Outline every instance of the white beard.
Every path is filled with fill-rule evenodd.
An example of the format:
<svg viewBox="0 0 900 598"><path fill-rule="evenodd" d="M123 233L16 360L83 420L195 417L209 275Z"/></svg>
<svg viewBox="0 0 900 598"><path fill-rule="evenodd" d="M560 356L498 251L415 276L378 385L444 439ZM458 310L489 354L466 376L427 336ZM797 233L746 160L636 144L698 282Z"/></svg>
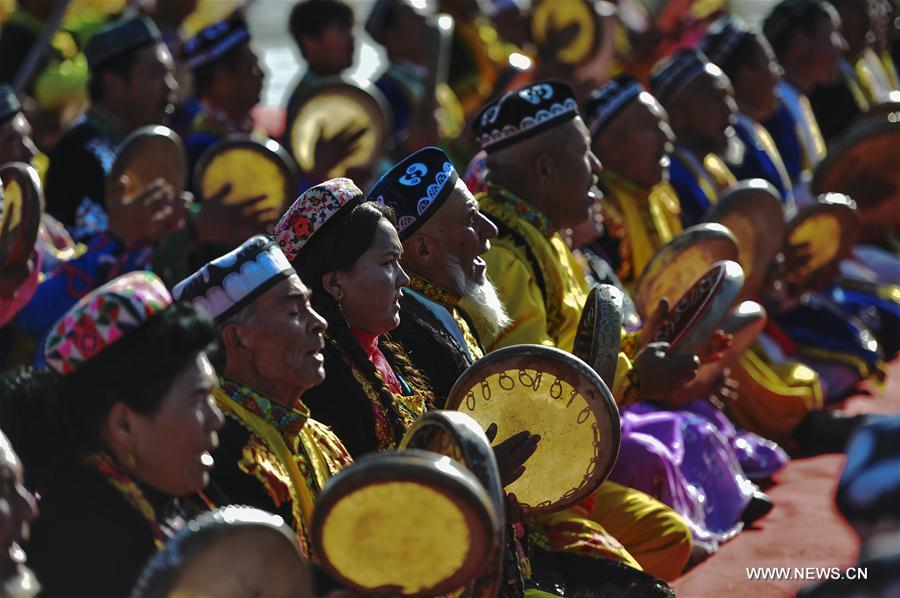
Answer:
<svg viewBox="0 0 900 598"><path fill-rule="evenodd" d="M41 590L41 586L33 572L23 563L18 565L17 570L14 576L4 580L0 584L0 597L5 598L33 598Z"/></svg>
<svg viewBox="0 0 900 598"><path fill-rule="evenodd" d="M480 283L468 279L454 255L449 261L448 267L457 283L457 288L463 289L463 295L470 300L473 305L477 307L480 318L490 329L486 331L490 337L494 337L501 331L509 326L512 322L492 282L485 276L484 281Z"/></svg>

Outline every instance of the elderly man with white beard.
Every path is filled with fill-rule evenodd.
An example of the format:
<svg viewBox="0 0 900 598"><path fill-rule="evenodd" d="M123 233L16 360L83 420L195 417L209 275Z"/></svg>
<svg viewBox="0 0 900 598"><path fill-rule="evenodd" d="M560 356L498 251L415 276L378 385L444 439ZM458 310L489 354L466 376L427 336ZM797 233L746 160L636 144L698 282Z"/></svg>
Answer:
<svg viewBox="0 0 900 598"><path fill-rule="evenodd" d="M410 358L427 377L432 385L436 399L441 403L462 371L484 354L483 344L476 331L475 318L479 330L498 331L508 324L509 320L493 286L485 274L485 262L481 257L497 234L497 227L479 211L478 203L458 175L449 157L440 149L428 147L414 153L397 164L380 179L369 194L368 199L382 202L392 207L397 214L399 235L403 245L401 264L412 280L401 301L401 324L392 334L407 350ZM441 186L441 192L432 196L427 188ZM459 307L464 298L469 311ZM447 181L440 185L437 178Z"/></svg>

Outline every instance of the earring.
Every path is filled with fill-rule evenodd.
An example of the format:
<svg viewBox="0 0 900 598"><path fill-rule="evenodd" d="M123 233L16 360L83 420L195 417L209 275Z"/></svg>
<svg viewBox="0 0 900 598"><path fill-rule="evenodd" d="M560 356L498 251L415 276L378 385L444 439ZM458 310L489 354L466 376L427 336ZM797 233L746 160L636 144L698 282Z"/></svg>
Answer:
<svg viewBox="0 0 900 598"><path fill-rule="evenodd" d="M136 464L136 458L132 450L128 450L124 457L124 464L126 468L130 470L135 468Z"/></svg>

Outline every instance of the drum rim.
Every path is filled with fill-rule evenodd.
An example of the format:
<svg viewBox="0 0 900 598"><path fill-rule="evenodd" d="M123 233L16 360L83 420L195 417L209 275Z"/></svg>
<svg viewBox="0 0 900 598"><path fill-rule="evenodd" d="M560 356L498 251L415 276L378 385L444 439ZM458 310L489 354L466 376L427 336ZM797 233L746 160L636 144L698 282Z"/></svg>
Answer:
<svg viewBox="0 0 900 598"><path fill-rule="evenodd" d="M543 360L554 367L539 370L563 379L575 388L581 388L587 384L597 389L593 400L584 397L599 425L608 425L606 430L601 428L602 438L610 438L608 459L598 459L593 476L585 479L579 487L568 491L568 496L545 506L531 505L530 509L536 513L556 512L577 504L592 494L608 476L616 462L621 441L621 427L618 406L609 388L598 374L580 358L554 347L532 344L521 344L508 346L489 353L477 361L465 371L460 376L449 392L445 406L448 409L456 409L463 401L466 394L479 381L508 369L501 369L504 362L517 357L524 357L530 360ZM571 383L579 376L578 384Z"/></svg>
<svg viewBox="0 0 900 598"><path fill-rule="evenodd" d="M452 485L457 496L467 493L472 516L480 520L482 531L498 529L500 523L493 511L492 502L474 474L448 457L427 451L408 449L409 450L371 453L362 457L330 479L318 497L309 533L314 555L333 576L350 587L364 592L377 593L376 589L361 586L342 573L329 558L323 540L326 522L333 509L339 502L359 489L375 485L365 483L371 475L372 467L392 475L388 483L395 482L413 483L427 487L447 497L462 511L466 510L450 498L449 489ZM418 593L408 595L423 596L439 595L463 587L468 579L476 579L482 575L491 561L487 557L495 547L469 540L470 550L461 566L448 578ZM455 469L454 475L447 475L435 469L435 462L446 458L450 464L442 463L442 470L449 468Z"/></svg>
<svg viewBox="0 0 900 598"><path fill-rule="evenodd" d="M754 224L763 223L767 234L760 236L761 240L754 242L753 262L754 270L748 274L745 265L736 259L744 270L745 280L741 296L748 299L756 294L764 284L766 268L783 248L786 229L783 209L778 190L770 183L762 179L752 179L738 182L706 213L705 220L728 226L719 220L736 213L741 215L743 219ZM740 258L741 245L736 233L729 229L734 234ZM769 196L770 200L759 201L761 195ZM774 227L779 227L780 235L776 234ZM768 250L764 253L760 251L761 246ZM751 205L751 198L755 198L756 203ZM755 283L748 288L748 281Z"/></svg>
<svg viewBox="0 0 900 598"><path fill-rule="evenodd" d="M143 144L149 141L163 141L169 144L179 158L179 163L183 173L183 178L176 192L180 193L186 188L190 179L189 166L184 142L180 135L172 129L164 125L148 125L134 130L117 146L115 157L107 178L116 181L124 174L131 161L126 162L124 157L127 152L133 152Z"/></svg>
<svg viewBox="0 0 900 598"><path fill-rule="evenodd" d="M686 228L682 232L660 248L649 261L635 284L633 298L638 313L645 320L657 309L656 305L647 305L648 295L654 283L665 269L664 267L672 261L673 257L681 254L687 250L705 243L711 244L723 242L734 250L727 255L719 255L711 261L710 266L718 261L727 260L737 261L739 255L737 241L733 233L726 227L718 223L705 222ZM652 310L648 314L647 309Z"/></svg>
<svg viewBox="0 0 900 598"><path fill-rule="evenodd" d="M900 118L889 118L897 112L887 112L872 116L861 121L845 133L834 145L823 160L815 169L811 183L810 188L814 194L825 194L834 190L823 189L829 175L835 164L847 159L849 154L855 146L864 141L875 139L883 135L893 135L900 138ZM900 103L897 108L900 110Z"/></svg>
<svg viewBox="0 0 900 598"><path fill-rule="evenodd" d="M285 199L281 212L293 201L300 182L300 173L290 153L279 143L273 139L262 141L245 134L233 134L225 137L202 152L194 168L192 181L194 189L199 193L203 194L202 181L204 175L211 162L227 151L235 149L241 149L250 150L259 154L274 163L284 177Z"/></svg>
<svg viewBox="0 0 900 598"><path fill-rule="evenodd" d="M592 41L589 48L585 54L572 61L563 60L557 52L554 58L560 62L572 66L576 66L587 63L599 48L602 41L602 19L610 14L600 14L595 2L588 0L580 0L580 4L585 7L590 17L590 23ZM537 31L535 15L537 12L533 6L528 23L529 32L534 40L541 38L541 43L535 42L537 46L546 41L546 27L542 33ZM547 11L554 12L565 3L548 1L537 3L546 7ZM589 22L583 21L579 23L583 28Z"/></svg>
<svg viewBox="0 0 900 598"><path fill-rule="evenodd" d="M726 318L742 289L744 278L740 264L733 260L723 260L716 263L691 286L685 294L674 305L671 313L675 312L680 305L701 282L711 275L716 277L710 290L697 305L693 306L688 320L681 330L675 331L675 337L671 339L655 339L669 342L672 355L694 355L701 350L721 322ZM717 316L711 311L715 303L720 299L727 300L727 309ZM732 268L731 263L738 269Z"/></svg>
<svg viewBox="0 0 900 598"><path fill-rule="evenodd" d="M33 226L27 230L23 230L21 223L12 243L12 247L6 256L0 255L0 265L4 268L13 268L17 266L25 266L34 250L39 233L42 213L41 198L42 193L39 175L33 167L23 162L10 162L0 166L0 181L5 195L5 188L13 179L21 189L22 201L23 221L26 214L32 217Z"/></svg>
<svg viewBox="0 0 900 598"><path fill-rule="evenodd" d="M433 410L425 413L416 420L403 436L399 448L405 451L418 433L429 428L437 428L450 435L465 459L462 465L472 472L483 486L488 495L495 510L498 522L502 522L505 515L505 504L506 496L497 465L494 450L481 427L470 415L459 411L443 410ZM488 579L485 584L476 584L489 595L495 595L499 589L503 564L502 555L497 554L494 559L495 579ZM471 454L466 454L474 450L479 451L480 457L488 461L487 468L470 462ZM506 547L506 526L501 524L497 529L498 547ZM486 575L492 574L489 568Z"/></svg>
<svg viewBox="0 0 900 598"><path fill-rule="evenodd" d="M334 91L341 90L340 94L348 97L365 98L377 107L382 117L383 128L376 132L378 140L376 145L383 150L388 147L390 132L394 127L393 117L388 101L381 91L375 85L368 81L352 81L340 75L323 79L320 83L309 89L298 97L294 116L286 125L285 131L288 146L287 150L298 164L300 159L296 155L297 141L295 137L296 125L306 104L314 98L330 90ZM378 159L370 158L368 162L373 165L377 163Z"/></svg>
<svg viewBox="0 0 900 598"><path fill-rule="evenodd" d="M588 295L578 325L572 353L590 366L603 378L597 367L601 358L600 338L607 327L613 332L620 334L624 317L624 293L614 285L603 283L594 285ZM597 313L592 330L587 331L587 326L583 321L588 307L593 307ZM619 343L610 351L606 351L606 357L615 361L622 341L619 335ZM590 342L586 355L581 351L579 345L585 342ZM612 367L612 378L614 378L615 362L604 364ZM614 310L612 317L599 317L610 315L610 310ZM601 331L601 323L605 325ZM604 312L604 307L609 307Z"/></svg>
<svg viewBox="0 0 900 598"><path fill-rule="evenodd" d="M815 203L805 206L799 210L793 219L788 223L785 235L785 245L789 244L793 233L810 218L824 214L833 214L841 225L840 243L834 257L825 264L845 258L855 241L861 227L861 219L854 200L842 193L828 193L820 195ZM807 273L805 280L824 267L824 265Z"/></svg>

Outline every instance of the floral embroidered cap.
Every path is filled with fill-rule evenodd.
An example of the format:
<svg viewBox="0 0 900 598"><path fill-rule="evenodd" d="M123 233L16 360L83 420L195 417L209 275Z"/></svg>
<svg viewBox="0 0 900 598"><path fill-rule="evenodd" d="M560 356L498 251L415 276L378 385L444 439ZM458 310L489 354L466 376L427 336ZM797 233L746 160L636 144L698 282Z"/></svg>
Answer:
<svg viewBox="0 0 900 598"><path fill-rule="evenodd" d="M91 359L124 337L140 328L155 315L161 312L171 305L172 297L162 281L153 272L137 271L120 276L86 295L53 326L44 345L44 353L47 364L58 373L64 375L70 374Z"/></svg>
<svg viewBox="0 0 900 598"><path fill-rule="evenodd" d="M198 271L176 285L173 289L173 295L176 301L190 303L219 324L252 302L277 283L295 273L287 258L273 241L262 235L258 235L249 239L236 249L206 264Z"/></svg>
<svg viewBox="0 0 900 598"><path fill-rule="evenodd" d="M632 77L623 75L606 83L593 92L585 108L587 122L592 138L596 138L601 129L625 106L633 99L639 96L644 90L642 85Z"/></svg>
<svg viewBox="0 0 900 598"><path fill-rule="evenodd" d="M449 157L440 149L433 147L427 147L410 155L395 165L380 178L368 195L368 200L387 205L395 210L397 217L397 230L401 241L406 240L436 212L453 190L459 177Z"/></svg>
<svg viewBox="0 0 900 598"><path fill-rule="evenodd" d="M274 228L274 238L289 261L293 262L302 249L314 234L320 230L340 212L362 202L364 196L361 190L348 178L335 178L310 188L301 195L280 219Z"/></svg>
<svg viewBox="0 0 900 598"><path fill-rule="evenodd" d="M488 154L522 141L578 116L579 112L573 89L565 82L554 80L546 80L504 94L486 105L473 122L473 132L481 146Z"/></svg>

